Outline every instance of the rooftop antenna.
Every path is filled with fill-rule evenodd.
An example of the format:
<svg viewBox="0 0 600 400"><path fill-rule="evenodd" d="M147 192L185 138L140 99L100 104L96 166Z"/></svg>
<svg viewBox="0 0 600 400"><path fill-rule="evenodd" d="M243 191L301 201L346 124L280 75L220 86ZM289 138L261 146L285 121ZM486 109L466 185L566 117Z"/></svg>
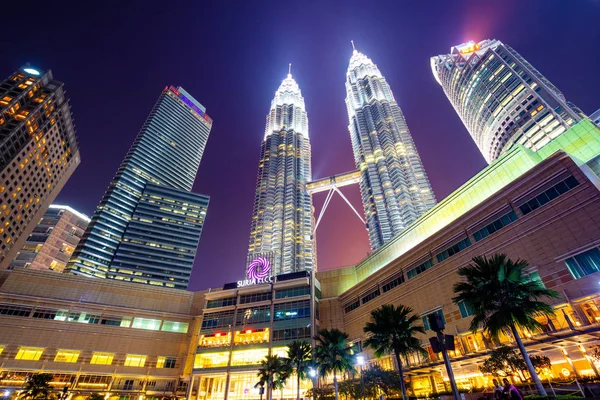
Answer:
<svg viewBox="0 0 600 400"><path fill-rule="evenodd" d="M355 51L356 51L355 45L352 39L351 42L354 52Z"/></svg>
<svg viewBox="0 0 600 400"><path fill-rule="evenodd" d="M292 65L290 62L288 70L288 77L291 77L291 65Z"/></svg>

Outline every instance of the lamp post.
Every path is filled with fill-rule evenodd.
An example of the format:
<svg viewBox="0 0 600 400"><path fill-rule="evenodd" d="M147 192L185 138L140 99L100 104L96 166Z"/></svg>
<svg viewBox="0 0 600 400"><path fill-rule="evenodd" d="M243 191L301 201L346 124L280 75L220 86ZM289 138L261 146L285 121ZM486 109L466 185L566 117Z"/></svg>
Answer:
<svg viewBox="0 0 600 400"><path fill-rule="evenodd" d="M363 375L363 366L365 361L363 356L357 356L356 359L358 366L359 364L360 372L361 388L362 392L362 396L363 400L365 399L365 391Z"/></svg>
<svg viewBox="0 0 600 400"><path fill-rule="evenodd" d="M317 374L315 369L312 367L310 367L308 371L308 374L311 379L312 383L312 386L313 400L316 400L315 385L316 387L315 382Z"/></svg>

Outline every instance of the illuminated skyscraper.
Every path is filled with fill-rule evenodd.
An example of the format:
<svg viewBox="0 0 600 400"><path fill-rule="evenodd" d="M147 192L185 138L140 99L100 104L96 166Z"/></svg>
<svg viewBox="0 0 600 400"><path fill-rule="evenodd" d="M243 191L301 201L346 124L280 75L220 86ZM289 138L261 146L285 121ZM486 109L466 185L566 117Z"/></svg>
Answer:
<svg viewBox="0 0 600 400"><path fill-rule="evenodd" d="M584 117L582 113L576 106L567 102L563 94L536 69L511 47L497 40L485 40L478 43L471 41L451 48L450 54L436 56L431 58L431 66L434 77L441 86L487 162L491 163L515 144L521 144L534 150L538 150Z"/></svg>
<svg viewBox="0 0 600 400"><path fill-rule="evenodd" d="M396 101L388 84L376 65L366 55L354 50L349 65L346 77L346 103L349 120L349 128L356 166L361 173L360 186L371 247L376 249L401 232L410 224L432 207L436 202L432 189L402 112Z"/></svg>
<svg viewBox="0 0 600 400"><path fill-rule="evenodd" d="M248 262L259 255L267 255L271 260L273 275L315 269L313 233L312 200L306 189L306 183L311 180L311 151L308 133L308 121L303 97L296 82L289 73L276 92L266 119L265 135L261 146L261 150L248 255Z"/></svg>
<svg viewBox="0 0 600 400"><path fill-rule="evenodd" d="M165 88L110 184L67 267L68 271L77 274L182 289L187 288L208 204L208 197L190 192L212 127L212 121L205 112L205 108L181 87L171 87Z"/></svg>
<svg viewBox="0 0 600 400"><path fill-rule="evenodd" d="M64 85L54 79L51 71L44 71L25 66L15 72L7 79L0 83L0 269L6 269L23 247L30 234L79 164L80 160L78 147L68 99L65 94Z"/></svg>

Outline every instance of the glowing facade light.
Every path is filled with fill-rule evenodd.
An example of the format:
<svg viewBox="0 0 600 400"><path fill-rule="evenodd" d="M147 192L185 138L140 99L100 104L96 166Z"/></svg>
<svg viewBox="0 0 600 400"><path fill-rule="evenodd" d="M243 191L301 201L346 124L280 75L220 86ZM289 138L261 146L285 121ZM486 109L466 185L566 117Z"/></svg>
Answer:
<svg viewBox="0 0 600 400"><path fill-rule="evenodd" d="M40 74L41 73L37 70L32 68L24 68L23 71L31 75L39 76Z"/></svg>

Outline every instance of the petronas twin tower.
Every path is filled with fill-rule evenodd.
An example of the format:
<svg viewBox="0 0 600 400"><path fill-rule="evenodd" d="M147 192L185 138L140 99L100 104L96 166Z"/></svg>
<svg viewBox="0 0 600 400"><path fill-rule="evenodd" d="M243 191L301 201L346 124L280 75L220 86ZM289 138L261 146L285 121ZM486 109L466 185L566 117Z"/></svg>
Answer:
<svg viewBox="0 0 600 400"><path fill-rule="evenodd" d="M375 250L397 235L434 205L436 201L428 179L403 115L387 82L377 67L366 55L354 50L346 76L346 103L349 120L349 128L356 168L361 172L360 187L371 248ZM311 181L311 150L308 132L308 120L300 88L290 73L276 92L266 122L265 136L262 143L249 248L248 261L264 255L270 260L273 275L316 269L316 252L312 200L305 185Z"/></svg>

